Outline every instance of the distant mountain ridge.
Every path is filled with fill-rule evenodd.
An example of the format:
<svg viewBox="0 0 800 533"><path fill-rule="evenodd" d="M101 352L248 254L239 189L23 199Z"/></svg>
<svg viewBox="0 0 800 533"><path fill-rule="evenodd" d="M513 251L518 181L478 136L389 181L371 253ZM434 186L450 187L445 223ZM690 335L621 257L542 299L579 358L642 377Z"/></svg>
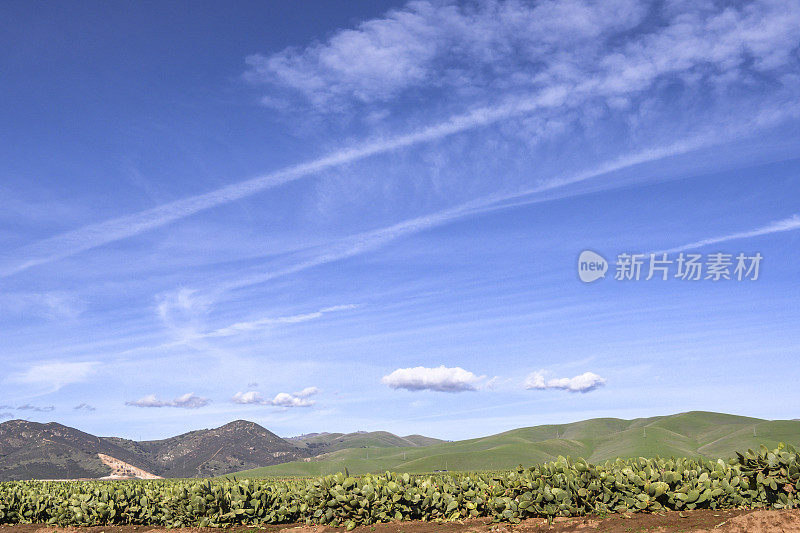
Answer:
<svg viewBox="0 0 800 533"><path fill-rule="evenodd" d="M243 477L271 475L318 475L348 470L354 474L387 470L417 472L440 470L495 470L552 460L559 455L581 456L593 462L622 457L650 456L727 457L738 451L765 445L773 448L779 441L800 446L800 420L768 420L711 412L690 412L673 415L626 420L611 418L592 419L573 423L527 427L475 439L447 442L419 435L398 436L388 432L318 433L285 439L252 422L238 420L217 428L192 431L166 439L140 442L114 437L99 437L53 422L46 424L14 420L0 424L0 480L99 478L113 473L109 462L124 463L122 469L165 477L210 477L235 473Z"/></svg>
<svg viewBox="0 0 800 533"><path fill-rule="evenodd" d="M125 450L151 466L150 471L164 477L208 477L226 474L241 469L243 465L264 466L308 457L306 453L256 423L242 420L238 420L214 429L198 430L161 440L139 442L115 437L108 437L104 439Z"/></svg>
<svg viewBox="0 0 800 533"><path fill-rule="evenodd" d="M147 471L151 465L109 441L67 426L53 422L42 424L20 420L12 420L0 424L0 481L15 479L49 479L94 478L108 475L111 471L98 457L98 452L110 456Z"/></svg>
<svg viewBox="0 0 800 533"><path fill-rule="evenodd" d="M56 479L97 478L109 475L112 470L97 454L103 454L154 475L164 477L212 477L250 468L261 467L308 457L308 453L295 446L255 423L239 420L214 429L197 430L166 439L140 442L114 437L99 437L56 423L43 424L18 420L0 423L0 481L18 479Z"/></svg>
<svg viewBox="0 0 800 533"><path fill-rule="evenodd" d="M442 442L436 439L415 435L400 437L387 432L318 433L285 440L254 422L238 420L213 429L196 430L166 439L147 441L137 441L116 437L99 437L53 422L44 424L19 420L12 420L0 424L0 481L20 479L68 479L105 477L112 473L108 458L130 465L129 471L139 470L149 475L172 478L189 477L212 477L289 461L306 460L313 456L351 447L380 447L403 446L411 447Z"/></svg>

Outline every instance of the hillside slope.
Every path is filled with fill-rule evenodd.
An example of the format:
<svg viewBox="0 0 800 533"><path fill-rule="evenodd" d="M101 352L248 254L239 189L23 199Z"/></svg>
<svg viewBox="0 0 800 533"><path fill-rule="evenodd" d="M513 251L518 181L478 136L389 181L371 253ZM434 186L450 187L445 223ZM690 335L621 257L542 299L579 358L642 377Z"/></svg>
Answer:
<svg viewBox="0 0 800 533"><path fill-rule="evenodd" d="M97 455L102 454L157 476L174 477L217 476L244 469L273 465L280 462L302 459L308 454L255 423L238 420L214 429L199 430L162 440L138 442L114 437L99 437L56 423L41 424L19 420L13 420L0 424L0 481L20 479L66 479L103 477L111 474L113 469Z"/></svg>
<svg viewBox="0 0 800 533"><path fill-rule="evenodd" d="M20 479L58 479L99 478L113 474L110 465L130 465L117 471L138 472L164 477L211 477L248 469L267 466L289 461L297 461L311 456L350 448L377 447L412 447L444 441L417 435L399 437L388 432L330 433L311 434L288 441L252 422L238 420L217 428L193 431L166 439L140 442L116 437L99 437L56 423L43 424L18 420L0 423L0 481Z"/></svg>
<svg viewBox="0 0 800 533"><path fill-rule="evenodd" d="M707 412L690 412L673 415L627 420L610 418L594 419L567 424L538 426L517 429L486 437L413 448L370 447L366 449L346 449L333 452L308 462L291 462L275 466L237 473L237 476L254 477L269 475L317 475L339 472L347 468L350 473L378 472L386 470L421 472L440 470L484 470L503 469L555 459L559 455L581 456L593 462L601 462L618 457L653 456L728 457L738 450L757 447L762 443L771 448L781 441L795 445L800 444L800 422L795 420L785 421L768 421L754 418Z"/></svg>
<svg viewBox="0 0 800 533"><path fill-rule="evenodd" d="M12 420L0 424L0 481L19 479L65 479L102 477L111 474L111 469L98 456L99 452L147 471L154 465L107 440L55 422L44 424L19 420Z"/></svg>
<svg viewBox="0 0 800 533"><path fill-rule="evenodd" d="M259 425L252 422L238 420L214 429L197 430L163 440L137 442L119 438L105 438L105 440L123 448L144 462L154 465L152 472L163 477L207 477L225 474L239 470L275 464L305 458L307 453Z"/></svg>
<svg viewBox="0 0 800 533"><path fill-rule="evenodd" d="M344 449L353 448L378 447L412 447L432 445L444 442L443 440L417 435L412 435L401 437L385 431L378 431L374 432L358 432L346 434L340 433L318 433L285 439L314 456Z"/></svg>

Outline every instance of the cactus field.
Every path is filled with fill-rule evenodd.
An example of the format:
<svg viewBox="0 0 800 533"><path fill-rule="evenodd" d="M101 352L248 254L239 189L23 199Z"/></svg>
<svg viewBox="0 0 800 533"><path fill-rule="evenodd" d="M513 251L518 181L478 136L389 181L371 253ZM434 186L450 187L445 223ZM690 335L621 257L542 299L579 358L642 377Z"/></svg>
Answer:
<svg viewBox="0 0 800 533"><path fill-rule="evenodd" d="M218 480L160 480L52 482L44 481L8 482L0 484L0 524L37 523L79 526L103 525L218 526L299 523L341 526L348 530L363 524L404 520L448 521L485 516L497 522L515 523L526 518L546 518L701 509L794 509L800 506L800 455L793 447L780 445L776 450L745 451L729 461L717 460L642 458L610 461L601 465L560 457L556 461L505 472L459 473L416 475L390 473L352 477L341 474L310 479Z"/></svg>

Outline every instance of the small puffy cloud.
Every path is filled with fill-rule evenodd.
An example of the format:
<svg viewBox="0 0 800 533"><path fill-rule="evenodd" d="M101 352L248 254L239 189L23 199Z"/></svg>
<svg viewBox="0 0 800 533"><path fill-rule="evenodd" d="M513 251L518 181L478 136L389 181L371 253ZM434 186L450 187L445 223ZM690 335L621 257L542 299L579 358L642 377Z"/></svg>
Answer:
<svg viewBox="0 0 800 533"><path fill-rule="evenodd" d="M210 403L209 399L197 396L193 393L188 393L172 400L159 400L155 394L148 395L135 401L127 401L126 405L131 406L153 408L170 407L194 409L206 406Z"/></svg>
<svg viewBox="0 0 800 533"><path fill-rule="evenodd" d="M444 392L476 391L486 376L478 376L460 367L449 368L442 365L435 368L420 367L398 369L383 377L381 381L386 385L394 389L405 389L413 391L430 390Z"/></svg>
<svg viewBox="0 0 800 533"><path fill-rule="evenodd" d="M27 371L10 376L9 379L14 382L35 386L44 386L56 391L67 385L84 381L95 372L100 363L96 362L50 362L36 364L30 367Z"/></svg>
<svg viewBox="0 0 800 533"><path fill-rule="evenodd" d="M15 409L24 411L43 412L50 412L55 410L55 406L36 406L29 404L23 404Z"/></svg>
<svg viewBox="0 0 800 533"><path fill-rule="evenodd" d="M13 413L9 412L4 412L0 413L0 420L5 420L14 418L14 417Z"/></svg>
<svg viewBox="0 0 800 533"><path fill-rule="evenodd" d="M194 393L188 393L172 401L173 407L188 408L196 408L203 407L209 404L211 400L194 395Z"/></svg>
<svg viewBox="0 0 800 533"><path fill-rule="evenodd" d="M234 403L245 405L267 405L279 407L308 407L314 405L315 401L309 398L321 392L317 387L307 387L301 391L292 393L279 393L271 400L265 399L258 391L238 392L231 398Z"/></svg>
<svg viewBox="0 0 800 533"><path fill-rule="evenodd" d="M89 404L85 403L81 403L72 408L75 410L92 412L96 410L97 409L93 406Z"/></svg>
<svg viewBox="0 0 800 533"><path fill-rule="evenodd" d="M254 391L249 391L247 392L237 392L232 399L234 403L246 405L247 404L259 404L263 405L265 402L260 392Z"/></svg>
<svg viewBox="0 0 800 533"><path fill-rule="evenodd" d="M313 405L315 402L309 399L286 393L279 393L270 401L271 405L282 407L307 407Z"/></svg>
<svg viewBox="0 0 800 533"><path fill-rule="evenodd" d="M299 392L294 393L294 396L302 398L307 398L314 395L318 394L321 390L316 387L312 386L313 387L308 387Z"/></svg>
<svg viewBox="0 0 800 533"><path fill-rule="evenodd" d="M138 400L134 401L127 401L126 405L130 406L143 407L163 407L167 406L168 402L164 402L157 399L156 395L152 394L143 397Z"/></svg>
<svg viewBox="0 0 800 533"><path fill-rule="evenodd" d="M606 379L598 375L591 372L587 372L571 378L558 378L546 379L544 370L529 374L525 381L525 388L542 390L549 389L559 389L574 392L586 393L596 389L602 386L606 383Z"/></svg>

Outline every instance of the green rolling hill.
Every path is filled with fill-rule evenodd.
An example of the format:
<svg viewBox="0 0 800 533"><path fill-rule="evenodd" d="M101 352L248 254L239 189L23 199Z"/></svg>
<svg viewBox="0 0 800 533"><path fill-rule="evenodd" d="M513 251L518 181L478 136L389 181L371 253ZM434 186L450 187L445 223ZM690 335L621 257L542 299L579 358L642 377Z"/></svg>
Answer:
<svg viewBox="0 0 800 533"><path fill-rule="evenodd" d="M747 417L707 412L691 412L673 415L629 420L605 418L558 425L548 425L516 429L487 437L412 447L387 447L393 445L361 444L356 448L340 448L313 458L239 472L236 477L287 476L308 476L335 473L346 469L354 474L389 470L411 472L429 472L437 470L489 470L513 468L517 466L552 460L559 455L581 456L592 462L601 462L618 457L650 456L729 457L736 451L757 448L761 443L771 448L781 441L797 446L800 442L800 420L770 421Z"/></svg>
<svg viewBox="0 0 800 533"><path fill-rule="evenodd" d="M412 435L401 437L385 431L377 431L373 432L358 432L345 434L341 433L318 433L285 439L291 443L312 455L317 455L329 453L348 448L412 447L433 445L445 442L439 439L417 435Z"/></svg>

